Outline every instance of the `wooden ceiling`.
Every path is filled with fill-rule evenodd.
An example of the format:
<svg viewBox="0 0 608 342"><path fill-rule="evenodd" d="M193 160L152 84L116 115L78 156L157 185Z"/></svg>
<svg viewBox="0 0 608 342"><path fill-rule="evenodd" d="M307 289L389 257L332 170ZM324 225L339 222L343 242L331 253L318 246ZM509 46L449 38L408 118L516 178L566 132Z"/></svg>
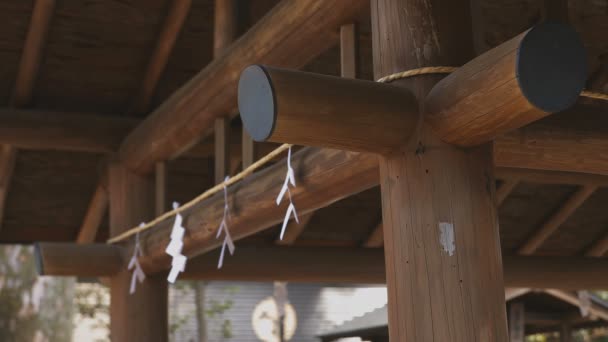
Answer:
<svg viewBox="0 0 608 342"><path fill-rule="evenodd" d="M193 0L186 12L182 29L174 32L175 43L163 59L157 48L160 39L177 15L168 15L180 0L85 1L65 0L37 0L33 1L0 1L0 20L4 23L0 33L0 107L15 108L14 94L20 78L20 68L35 6L50 5L52 16L40 48L39 65L26 100L19 107L49 115L53 112L86 113L110 117L144 118L212 60L213 40L213 0ZM95 192L104 179L105 162L113 156L103 153L51 150L39 147L16 150L13 173L1 173L8 181L8 192L4 205L0 242L75 241ZM584 188L576 181L551 180L551 176L524 179L499 174L498 188L503 200L499 210L503 252L518 253L535 235L537 242L527 249L530 253L552 255L586 255L608 232L608 212L604 207L608 200L608 187ZM380 247L381 221L379 188L374 188L314 212L290 242L296 245L367 246ZM590 69L588 89L608 93L608 1L569 1L569 19L582 36L588 52ZM478 0L482 12L475 20L480 51L499 44L528 28L544 17L543 1ZM212 139L207 138L195 149L208 151L202 154L193 153L169 162L168 199L184 202L213 185ZM359 21L360 78L372 79L369 13L363 13ZM340 49L336 45L305 66L307 71L336 75L340 75ZM277 1L245 1L239 16L241 34L261 18ZM136 105L155 62L164 65L144 111ZM278 234L278 226L241 241L245 244L274 243ZM581 100L579 105L600 113L608 113L608 104L590 100ZM105 241L108 235L107 218L103 218L96 241ZM234 129L240 129L238 117L231 122ZM10 157L0 164L10 169Z"/></svg>

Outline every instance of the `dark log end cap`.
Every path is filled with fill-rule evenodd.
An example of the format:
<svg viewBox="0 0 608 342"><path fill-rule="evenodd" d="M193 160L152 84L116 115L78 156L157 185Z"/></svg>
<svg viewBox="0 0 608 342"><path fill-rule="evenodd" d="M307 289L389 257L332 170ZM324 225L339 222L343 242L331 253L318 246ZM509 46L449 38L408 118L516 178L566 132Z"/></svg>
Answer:
<svg viewBox="0 0 608 342"><path fill-rule="evenodd" d="M583 89L587 78L587 65L585 48L576 31L568 25L549 21L538 25L528 31L522 40L518 49L516 72L520 88L530 103L543 111L552 113L567 109L576 102L580 93Z"/></svg>
<svg viewBox="0 0 608 342"><path fill-rule="evenodd" d="M244 127L250 135L256 141L265 141L271 136L274 130L276 119L276 104L274 90L271 79L265 68L259 65L252 65L243 70L240 76L238 87L238 105L241 117Z"/></svg>
<svg viewBox="0 0 608 342"><path fill-rule="evenodd" d="M35 243L34 246L34 253L35 265L38 275L42 276L45 275L44 272L44 265L41 248L39 243Z"/></svg>

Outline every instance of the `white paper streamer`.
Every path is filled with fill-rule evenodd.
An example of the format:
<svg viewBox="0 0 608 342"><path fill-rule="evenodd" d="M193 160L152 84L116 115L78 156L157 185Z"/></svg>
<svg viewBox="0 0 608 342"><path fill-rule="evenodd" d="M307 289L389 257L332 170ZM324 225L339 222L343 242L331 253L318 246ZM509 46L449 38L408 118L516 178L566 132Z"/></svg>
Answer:
<svg viewBox="0 0 608 342"><path fill-rule="evenodd" d="M135 293L136 289L136 284L138 280L141 284L145 279L145 274L141 268L138 258L144 255L141 250L139 237L139 233L137 233L133 255L128 265L128 270L133 270L130 287L130 294ZM142 223L140 226L144 224Z"/></svg>
<svg viewBox="0 0 608 342"><path fill-rule="evenodd" d="M289 198L290 203L286 212L280 234L280 240L283 240L284 235L287 225L292 214L293 214L295 220L299 225L299 220L295 206L293 203L289 183L294 187L296 187L295 174L290 162L291 158L291 146L288 150L287 165L287 171L284 183L276 199L277 206L279 206L284 197L285 193L287 193Z"/></svg>
<svg viewBox="0 0 608 342"><path fill-rule="evenodd" d="M221 250L220 255L218 262L218 269L221 269L223 267L223 263L225 252L226 246L228 246L229 254L233 255L235 250L235 246L228 229L229 213L229 208L227 194L227 188L224 184L224 196L225 202L223 218L221 222L216 235L216 239L220 237L220 236L223 231L225 235ZM227 176L224 181L225 182L229 181L229 176Z"/></svg>
<svg viewBox="0 0 608 342"><path fill-rule="evenodd" d="M187 260L186 256L182 254L183 244L183 240L185 233L185 229L183 226L183 217L177 212L170 238L170 242L166 248L165 252L169 255L173 257L172 262L172 266L167 279L170 283L174 283L178 277L179 273L184 272ZM180 206L178 203L174 201L173 208L176 209Z"/></svg>

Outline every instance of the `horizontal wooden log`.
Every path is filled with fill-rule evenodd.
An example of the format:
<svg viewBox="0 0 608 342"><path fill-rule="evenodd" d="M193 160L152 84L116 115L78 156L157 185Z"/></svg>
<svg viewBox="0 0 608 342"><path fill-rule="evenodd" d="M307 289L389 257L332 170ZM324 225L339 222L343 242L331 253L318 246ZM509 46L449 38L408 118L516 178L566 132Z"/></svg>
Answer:
<svg viewBox="0 0 608 342"><path fill-rule="evenodd" d="M512 167L523 167L541 170L555 170L586 173L601 175L608 175L608 129L608 119L605 112L597 111L593 107L577 106L576 108L557 114L535 123L503 135L495 140L495 157L501 166Z"/></svg>
<svg viewBox="0 0 608 342"><path fill-rule="evenodd" d="M290 191L299 215L303 215L339 200L377 185L379 179L376 155L327 149L305 148L293 154L291 163L297 178L298 185ZM279 162L248 177L243 181L228 189L228 196L230 215L229 229L233 239L237 240L263 230L282 221L288 204L286 200L278 207L274 201L282 186L286 170L286 162ZM215 237L218 226L222 219L224 211L224 197L222 192L213 196L184 211L184 223L188 230L184 242L184 253L190 257L204 253L221 245L222 240ZM147 273L154 273L170 267L170 258L165 252L165 248L169 241L173 220L168 220L158 224L155 228L140 235L145 255L141 260L142 266Z"/></svg>
<svg viewBox="0 0 608 342"><path fill-rule="evenodd" d="M35 258L37 270L40 275L66 276L99 277L112 276L121 270L125 265L125 261L123 257L123 248L118 246L103 244L49 243L42 242L35 244Z"/></svg>
<svg viewBox="0 0 608 342"><path fill-rule="evenodd" d="M555 112L565 110L575 103L586 81L585 51L576 33L566 25L546 22L526 32L473 60L450 75L436 85L425 100L425 119L444 141L464 146L471 146L492 140L501 134L526 125ZM402 146L417 126L418 107L414 98L406 89L368 81L342 79L334 77L254 65L242 71L238 91L239 111L245 127L255 140L297 144L386 154Z"/></svg>
<svg viewBox="0 0 608 342"><path fill-rule="evenodd" d="M239 73L247 66L254 63L263 63L283 67L300 68L338 41L338 28L344 22L356 16L370 4L364 0L338 1L316 0L286 0L278 3L265 17L234 43L222 54L167 100L127 137L120 149L120 156L129 168L141 172L151 172L155 162L168 159L198 140L207 129L211 128L216 117L223 116L236 110L236 86Z"/></svg>
<svg viewBox="0 0 608 342"><path fill-rule="evenodd" d="M354 79L350 79L268 67L259 65L251 65L243 71L239 80L238 95L239 110L244 126L255 141L287 142L301 145L325 147L386 154L397 149L405 143L416 126L418 115L418 105L414 96L405 89L386 84Z"/></svg>
<svg viewBox="0 0 608 342"><path fill-rule="evenodd" d="M80 113L50 112L8 109L0 109L0 143L9 144L22 149L79 151L97 153L109 153L117 150L123 138L133 129L138 121L126 118L94 114Z"/></svg>
<svg viewBox="0 0 608 342"><path fill-rule="evenodd" d="M522 127L551 113L562 111L574 105L585 84L587 73L585 49L576 32L567 25L554 22L544 22L476 58L464 65L435 85L425 100L425 118L442 140L462 146L473 146L492 140L500 134Z"/></svg>
<svg viewBox="0 0 608 342"><path fill-rule="evenodd" d="M252 246L237 247L235 254L226 258L222 269L217 269L217 253L211 253L188 260L186 270L179 279L206 280L262 281L317 282L366 283L384 284L385 280L384 253L382 249L361 248ZM505 256L503 260L505 287L549 288L575 290L580 289L601 289L608 287L608 274L604 271L608 265L608 259L584 257ZM126 266L127 259L123 257L123 249L118 246L102 244L79 245L72 243L37 243L35 253L38 269L41 275L97 277L114 275Z"/></svg>
<svg viewBox="0 0 608 342"><path fill-rule="evenodd" d="M384 255L381 249L311 247L248 247L237 247L234 255L226 258L222 269L217 269L217 253L211 253L189 260L186 269L179 279L208 280L259 281L265 282L282 281L307 283L315 282L383 284L385 275L384 264Z"/></svg>

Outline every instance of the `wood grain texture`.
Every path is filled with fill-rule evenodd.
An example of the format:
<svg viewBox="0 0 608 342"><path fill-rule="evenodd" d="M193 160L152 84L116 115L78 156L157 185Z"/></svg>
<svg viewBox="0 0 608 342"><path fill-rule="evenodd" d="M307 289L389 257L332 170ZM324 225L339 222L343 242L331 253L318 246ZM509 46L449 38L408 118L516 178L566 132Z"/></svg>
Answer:
<svg viewBox="0 0 608 342"><path fill-rule="evenodd" d="M292 166L295 171L298 186L292 190L293 201L297 203L298 213L302 215L369 188L378 183L377 158L371 155L324 149L306 148L292 155ZM230 229L232 237L235 241L265 229L283 220L287 204L277 206L275 202L276 196L282 186L285 173L285 163L281 162L271 166L249 177L237 185L228 189L228 198L231 216ZM222 192L214 196L200 203L183 213L189 231L184 240L184 254L191 258L218 247L222 242L214 237L224 211L224 200ZM144 257L140 260L147 273L152 273L167 269L170 264L170 258L164 251L168 242L172 221L169 220L161 223L141 236L144 242ZM336 187L331 191L327 191L327 183ZM354 164L358 165L356 172L352 172Z"/></svg>
<svg viewBox="0 0 608 342"><path fill-rule="evenodd" d="M168 61L176 41L189 12L192 0L172 0L170 8L159 36L155 47L151 55L139 90L131 109L129 111L134 114L140 114L148 111L155 90Z"/></svg>
<svg viewBox="0 0 608 342"><path fill-rule="evenodd" d="M147 275L144 283L138 283L135 294L130 294L131 272L126 269L125 263L119 272L112 276L110 290L111 297L110 310L110 329L112 340L117 341L168 341L168 291L165 273L154 275ZM119 163L113 162L109 167L110 223L110 235L115 235L153 216L154 210L154 191L152 179L136 176Z"/></svg>
<svg viewBox="0 0 608 342"><path fill-rule="evenodd" d="M524 126L555 112L562 111L574 105L586 79L586 63L584 47L574 31L567 26L554 23L540 24L467 63L446 77L435 86L425 99L425 119L444 141L461 146L473 146L490 141L499 135ZM564 51L554 51L556 46L565 47ZM562 60L554 63L557 55ZM562 67L569 64L569 68Z"/></svg>
<svg viewBox="0 0 608 342"><path fill-rule="evenodd" d="M576 210L579 207L583 204L586 199L590 197L597 188L596 186L590 185L581 186L575 193L568 198L568 199L545 223L526 240L518 250L518 254L527 255L534 253L550 235L556 231Z"/></svg>
<svg viewBox="0 0 608 342"><path fill-rule="evenodd" d="M51 20L55 7L55 0L36 0L34 6L29 28L25 41L17 75L17 77L11 101L12 106L20 107L29 104L31 101L36 80L42 59Z"/></svg>
<svg viewBox="0 0 608 342"><path fill-rule="evenodd" d="M387 283L390 339L397 341L508 341L504 296L504 290L492 161L492 146L488 145L466 151L445 144L425 125L421 125L408 144L403 146L401 152L379 158L384 232L384 241ZM458 65L469 59L474 52L468 1L438 2L434 1L374 0L372 4L372 23L375 78L419 67L442 65ZM394 82L399 86L408 87L420 100L424 98L438 78L432 76ZM439 232L445 226L452 227L454 249L449 248L449 238Z"/></svg>
<svg viewBox="0 0 608 342"><path fill-rule="evenodd" d="M124 252L122 247L104 244L88 244L84 245L71 243L55 243L44 242L35 244L35 256L39 275L60 276L101 277L112 276L118 273L125 266Z"/></svg>
<svg viewBox="0 0 608 342"><path fill-rule="evenodd" d="M120 156L131 169L141 172L149 172L155 161L167 159L199 137L203 132L211 126L214 119L234 110L236 91L235 85L240 71L246 66L253 63L263 63L286 67L301 67L337 41L337 34L331 34L344 20L354 17L367 3L359 0L349 2L289 0L280 3L226 52L225 58L217 59L200 72L147 118L142 124L127 137L120 150ZM305 45L306 49L298 48ZM333 13L329 17L326 13Z"/></svg>
<svg viewBox="0 0 608 342"><path fill-rule="evenodd" d="M76 241L79 244L89 244L94 242L103 219L107 212L109 199L107 191L107 180L100 181L95 190L91 199L82 223L80 227Z"/></svg>
<svg viewBox="0 0 608 342"><path fill-rule="evenodd" d="M368 81L329 76L257 65L253 65L244 70L239 81L239 91L238 98L240 115L245 128L256 141L266 141L379 153L385 154L394 151L404 144L417 126L417 116L418 105L413 95L407 91L391 85Z"/></svg>

